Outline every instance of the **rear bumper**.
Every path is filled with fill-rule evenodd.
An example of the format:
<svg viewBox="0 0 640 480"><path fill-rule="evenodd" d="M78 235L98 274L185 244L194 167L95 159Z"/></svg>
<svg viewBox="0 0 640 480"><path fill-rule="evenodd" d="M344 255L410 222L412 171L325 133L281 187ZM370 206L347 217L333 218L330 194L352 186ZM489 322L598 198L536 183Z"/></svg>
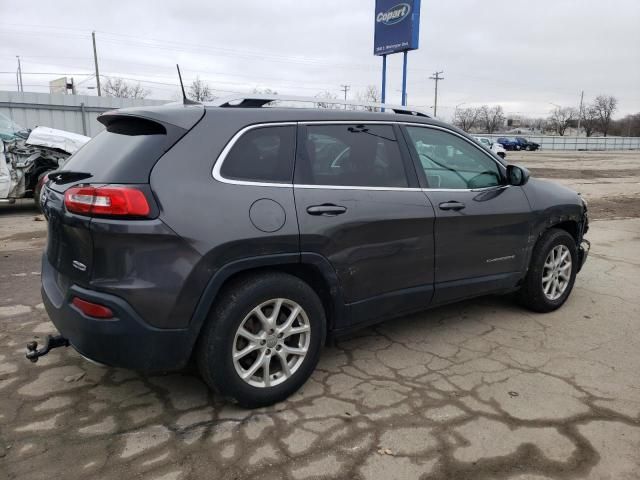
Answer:
<svg viewBox="0 0 640 480"><path fill-rule="evenodd" d="M187 329L158 329L144 322L127 302L116 296L80 287L74 284L63 291L56 281L58 274L44 254L42 262L42 297L47 312L51 320L59 331L81 355L93 361L106 365L143 371L164 371L181 369L188 361L193 343ZM71 304L74 297L101 304L110 308L115 314L114 318L106 320L88 317Z"/></svg>

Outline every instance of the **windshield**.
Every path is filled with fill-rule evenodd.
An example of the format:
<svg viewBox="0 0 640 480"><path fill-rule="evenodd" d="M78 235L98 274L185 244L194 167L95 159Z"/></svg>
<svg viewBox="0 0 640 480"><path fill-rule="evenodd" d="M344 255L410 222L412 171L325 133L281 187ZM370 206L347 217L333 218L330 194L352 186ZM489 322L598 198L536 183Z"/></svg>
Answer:
<svg viewBox="0 0 640 480"><path fill-rule="evenodd" d="M0 113L0 138L3 140L13 140L17 138L26 138L28 135L28 131L23 127L15 122L10 118L4 114Z"/></svg>

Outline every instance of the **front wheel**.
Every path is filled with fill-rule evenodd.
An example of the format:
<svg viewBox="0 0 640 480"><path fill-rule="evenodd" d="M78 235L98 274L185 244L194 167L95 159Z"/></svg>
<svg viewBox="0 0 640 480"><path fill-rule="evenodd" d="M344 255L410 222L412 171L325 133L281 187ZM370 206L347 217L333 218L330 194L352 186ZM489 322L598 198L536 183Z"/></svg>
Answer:
<svg viewBox="0 0 640 480"><path fill-rule="evenodd" d="M269 405L283 400L300 388L312 373L317 363L325 336L326 322L322 303L314 291L304 282L297 277L277 272L260 274L239 279L228 286L215 306L201 334L197 349L197 359L200 372L207 384L224 396L231 398L244 407L253 408Z"/></svg>
<svg viewBox="0 0 640 480"><path fill-rule="evenodd" d="M574 285L578 264L576 241L567 231L559 229L550 229L543 234L534 248L529 269L523 285L518 293L521 303L529 309L539 312L550 312L562 306L567 299Z"/></svg>

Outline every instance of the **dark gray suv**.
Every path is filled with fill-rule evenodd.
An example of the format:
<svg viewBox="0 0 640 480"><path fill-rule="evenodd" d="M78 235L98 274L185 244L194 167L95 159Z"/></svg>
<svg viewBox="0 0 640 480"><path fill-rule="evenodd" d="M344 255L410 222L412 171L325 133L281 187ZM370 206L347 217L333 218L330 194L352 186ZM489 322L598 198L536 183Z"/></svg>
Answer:
<svg viewBox="0 0 640 480"><path fill-rule="evenodd" d="M42 292L47 312L61 334L40 350L32 342L28 355L33 360L55 346L71 344L82 356L109 365L147 371L176 370L194 358L206 383L248 408L270 404L286 398L303 384L315 368L325 339L369 324L443 304L485 294L515 292L525 306L543 313L563 305L586 258L587 207L578 194L556 184L530 178L526 169L506 164L462 131L403 107L380 112L267 107L272 97L219 102L215 105L173 105L117 110L99 117L106 129L73 156L61 170L51 174L40 198L50 231L42 265Z"/></svg>

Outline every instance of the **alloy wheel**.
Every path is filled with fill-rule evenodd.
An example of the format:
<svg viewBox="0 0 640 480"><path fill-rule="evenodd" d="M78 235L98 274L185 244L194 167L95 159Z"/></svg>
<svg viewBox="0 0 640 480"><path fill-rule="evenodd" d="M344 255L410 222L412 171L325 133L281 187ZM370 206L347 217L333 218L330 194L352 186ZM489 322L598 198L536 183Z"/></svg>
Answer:
<svg viewBox="0 0 640 480"><path fill-rule="evenodd" d="M567 246L561 244L553 247L547 256L543 267L542 282L542 287L545 297L550 300L556 300L562 296L569 284L572 272L572 263L571 254Z"/></svg>
<svg viewBox="0 0 640 480"><path fill-rule="evenodd" d="M286 381L300 368L309 350L311 330L309 319L303 308L297 303L289 299L275 298L262 303L251 310L238 327L233 342L232 354L234 367L241 379L252 386L263 388L275 386Z"/></svg>

